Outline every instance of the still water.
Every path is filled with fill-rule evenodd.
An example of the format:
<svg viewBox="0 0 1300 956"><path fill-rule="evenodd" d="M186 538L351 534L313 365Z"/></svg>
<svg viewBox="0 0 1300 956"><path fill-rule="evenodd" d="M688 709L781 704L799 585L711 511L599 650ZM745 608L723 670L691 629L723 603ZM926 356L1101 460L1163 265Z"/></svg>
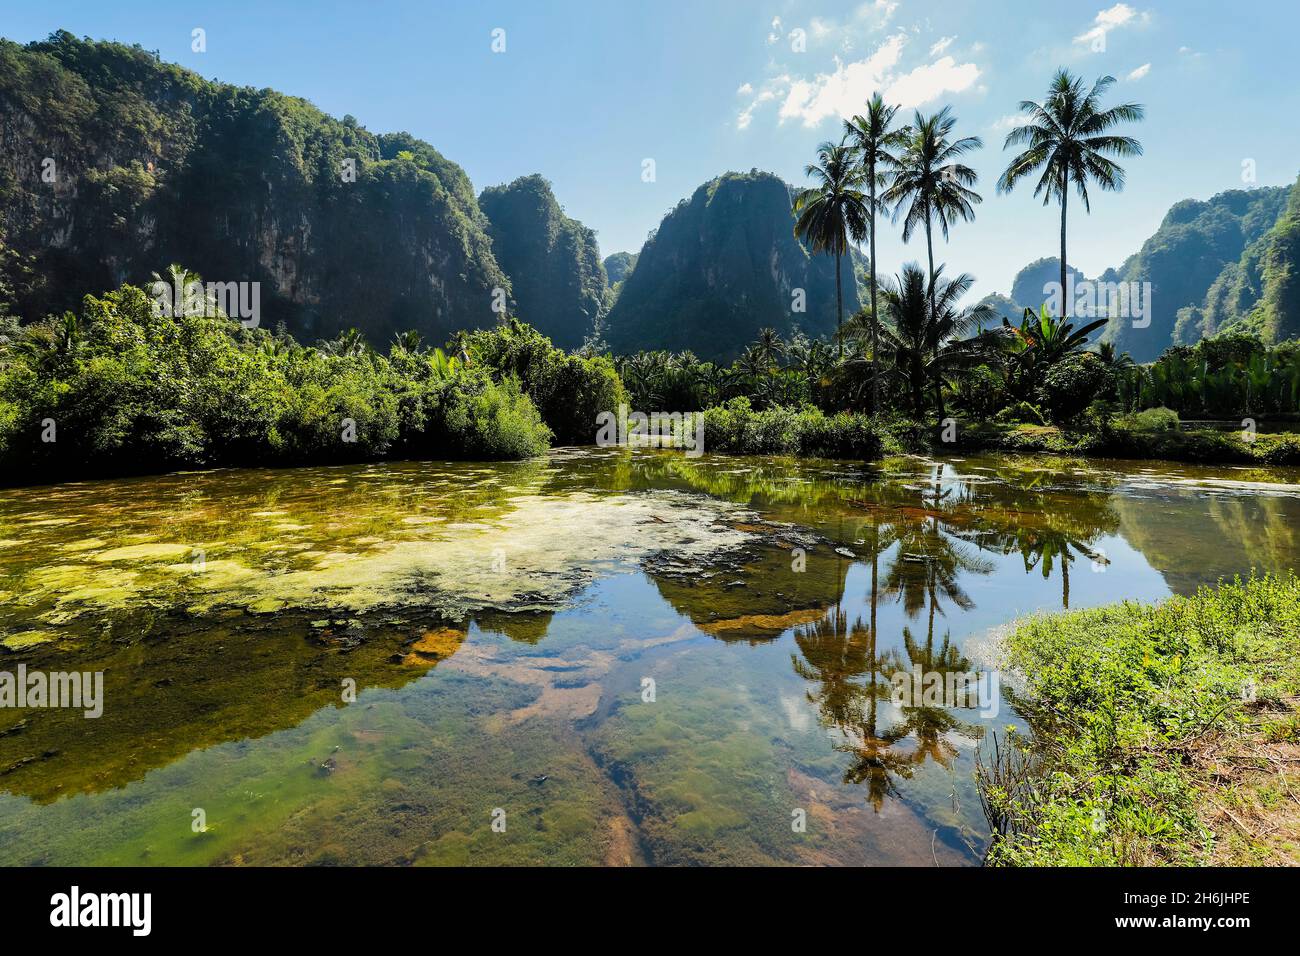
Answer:
<svg viewBox="0 0 1300 956"><path fill-rule="evenodd" d="M989 668L1001 628L1027 614L1190 592L1225 575L1295 567L1300 556L1300 472L1024 457L901 458L874 465L708 456L690 460L670 451L558 450L539 461L508 464L405 463L276 471L228 470L0 491L0 671L103 672L103 716L88 720L80 709L0 709L0 864L979 864L988 835L972 778L976 748L1019 719L1002 693L988 706L901 706L890 680L899 672L967 673Z"/></svg>

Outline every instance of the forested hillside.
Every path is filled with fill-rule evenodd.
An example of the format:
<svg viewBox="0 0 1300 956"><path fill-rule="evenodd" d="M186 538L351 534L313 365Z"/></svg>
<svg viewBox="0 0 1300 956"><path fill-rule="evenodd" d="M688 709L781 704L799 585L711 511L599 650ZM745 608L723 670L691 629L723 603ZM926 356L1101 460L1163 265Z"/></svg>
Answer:
<svg viewBox="0 0 1300 956"><path fill-rule="evenodd" d="M212 282L260 282L261 324L285 323L299 337L329 337L355 325L379 345L406 328L439 342L455 329L491 325L493 289L510 290L466 174L431 146L405 133L374 134L349 117L334 120L301 98L212 82L135 46L85 40L61 32L26 46L0 40L0 281L11 288L12 310L28 321L78 305L82 296L115 287L124 281L143 282L175 261Z"/></svg>
<svg viewBox="0 0 1300 956"><path fill-rule="evenodd" d="M833 334L836 323L835 258L811 253L794 237L790 187L771 173L753 171L744 174L729 173L704 184L668 214L637 257L634 269L625 280L608 319L606 336L615 353L647 349L690 350L705 359L733 359L761 328L771 327L785 337L798 330L813 336ZM845 256L841 276L846 317L860 308L851 260Z"/></svg>
<svg viewBox="0 0 1300 956"><path fill-rule="evenodd" d="M536 173L505 185L484 189L478 204L488 219L495 257L512 281L515 303L515 314L550 337L558 347L576 349L595 332L605 305L608 285L594 231L565 215L548 181Z"/></svg>

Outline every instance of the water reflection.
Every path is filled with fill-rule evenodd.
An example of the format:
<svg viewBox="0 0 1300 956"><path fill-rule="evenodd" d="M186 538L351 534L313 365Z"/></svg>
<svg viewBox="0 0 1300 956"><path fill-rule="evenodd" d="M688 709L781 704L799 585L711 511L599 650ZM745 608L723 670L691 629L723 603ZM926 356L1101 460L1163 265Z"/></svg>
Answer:
<svg viewBox="0 0 1300 956"><path fill-rule="evenodd" d="M277 472L227 472L6 492L0 499L0 668L103 669L111 706L97 723L56 711L0 713L0 861L76 862L79 839L92 838L108 862L298 861L323 830L338 830L328 858L374 862L493 860L501 848L477 843L477 802L498 800L503 786L546 826L530 832L530 858L540 862L976 862L981 823L969 778L974 747L1014 713L894 701L891 680L898 672L963 675L981 666L972 642L1023 613L1126 599L1154 600L1230 573L1295 566L1300 503L1286 471L1266 476L1276 487L1227 487L1205 470L1031 459L899 460L876 466L568 450L527 466L400 465ZM215 790L233 804L273 794L207 845L193 845L158 828ZM798 840L788 831L791 806L813 810L818 826ZM670 690L663 703L645 707L638 695L647 674ZM189 574L189 547L206 548L209 578ZM6 842L5 826L27 828L40 852ZM342 680L355 680L362 707L339 700ZM508 587L487 566L501 551Z"/></svg>

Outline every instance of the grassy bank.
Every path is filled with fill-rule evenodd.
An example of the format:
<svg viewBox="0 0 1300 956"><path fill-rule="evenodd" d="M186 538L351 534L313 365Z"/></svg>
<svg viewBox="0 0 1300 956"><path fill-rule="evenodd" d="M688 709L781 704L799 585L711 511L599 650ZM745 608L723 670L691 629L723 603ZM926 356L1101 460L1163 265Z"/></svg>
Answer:
<svg viewBox="0 0 1300 956"><path fill-rule="evenodd" d="M981 794L995 835L987 857L991 865L1176 865L1300 863L1300 717L1297 713L1300 671L1300 582L1292 575L1239 580L1150 607L1131 603L1029 619L1015 627L1004 639L1002 668L1022 683L1013 701L1033 732L1002 734L979 770Z"/></svg>
<svg viewBox="0 0 1300 956"><path fill-rule="evenodd" d="M1094 429L1071 431L1048 425L982 423L958 429L957 448L1027 453L1047 453L1131 459L1156 459L1201 464L1300 465L1300 434L1291 432L1257 433L1248 440L1241 430L1226 431L1172 427L1149 428L1121 419ZM932 441L929 448L937 453L954 446Z"/></svg>

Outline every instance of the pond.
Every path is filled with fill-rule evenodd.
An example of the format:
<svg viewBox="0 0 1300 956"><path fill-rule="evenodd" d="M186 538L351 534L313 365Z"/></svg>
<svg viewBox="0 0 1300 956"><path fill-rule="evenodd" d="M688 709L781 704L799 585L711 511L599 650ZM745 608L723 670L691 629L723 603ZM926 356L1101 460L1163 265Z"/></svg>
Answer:
<svg viewBox="0 0 1300 956"><path fill-rule="evenodd" d="M1003 684L981 699L901 699L894 689L898 674L989 674L1001 628L1025 614L1187 593L1227 575L1294 567L1300 550L1300 472L1028 457L898 458L875 464L702 456L652 450L558 449L542 460L507 464L400 463L288 470L226 470L0 491L0 671L103 673L102 715L73 708L0 708L0 864L844 864L979 865L988 835L972 776L976 750L1018 720Z"/></svg>

